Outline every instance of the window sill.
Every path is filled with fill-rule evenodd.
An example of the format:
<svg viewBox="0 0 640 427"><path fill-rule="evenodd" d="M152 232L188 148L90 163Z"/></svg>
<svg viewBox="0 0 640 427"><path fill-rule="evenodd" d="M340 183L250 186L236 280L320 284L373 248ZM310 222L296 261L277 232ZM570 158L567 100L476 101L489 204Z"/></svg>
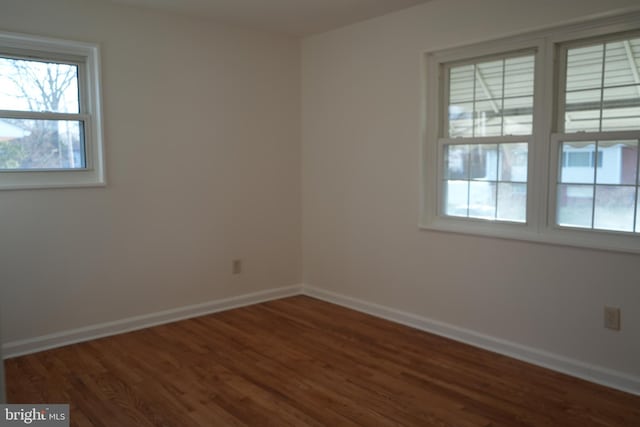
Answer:
<svg viewBox="0 0 640 427"><path fill-rule="evenodd" d="M24 172L26 171L14 172L8 171L4 172L0 172L0 191L7 190L26 190L43 189L97 187L102 187L106 186L106 181L102 173L96 170L82 170L70 171L42 171Z"/></svg>
<svg viewBox="0 0 640 427"><path fill-rule="evenodd" d="M502 223L485 220L459 220L447 218L437 218L428 224L418 224L419 230L442 232L485 237L497 239L511 240L534 243L622 253L640 254L640 235L629 235L621 233L602 231L593 231L586 232L578 230L558 227L540 227L540 231L531 225Z"/></svg>

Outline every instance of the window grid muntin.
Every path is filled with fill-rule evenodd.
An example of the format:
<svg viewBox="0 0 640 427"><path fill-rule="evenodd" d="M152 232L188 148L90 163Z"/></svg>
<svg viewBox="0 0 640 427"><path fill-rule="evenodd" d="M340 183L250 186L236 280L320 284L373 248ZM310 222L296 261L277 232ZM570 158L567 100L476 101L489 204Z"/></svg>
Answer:
<svg viewBox="0 0 640 427"><path fill-rule="evenodd" d="M576 93L596 90L600 90L600 96L598 118L598 130L587 130L587 132L598 132L602 131L604 108L604 96L605 90L626 87L635 87L640 92L640 81L633 84L604 86L605 78L607 44L628 40L640 40L640 31L636 30L623 32L617 32L600 36L582 38L574 40L563 41L557 47L557 56L559 64L558 71L554 76L559 85L555 95L557 99L555 103L557 110L555 117L555 127L559 133L577 133L584 132L580 130L568 132L566 129L566 101L567 93ZM568 54L570 49L577 49L599 45L603 45L601 72L600 78L601 82L600 87L589 88L571 91L567 92L568 74ZM603 132L617 132L640 129L640 126L632 129L616 129ZM637 66L640 56L635 58ZM640 103L640 93L639 94L639 105Z"/></svg>
<svg viewBox="0 0 640 427"><path fill-rule="evenodd" d="M604 132L555 135L551 140L555 140L555 165L554 194L553 224L560 229L573 230L578 230L601 233L613 233L622 235L637 236L640 231L638 204L640 197L640 132ZM589 183L581 182L561 181L563 164L562 157L563 144L573 142L594 142L596 153L599 153L600 142L616 142L631 141L636 142L635 177L633 184L620 184L598 183L598 175L597 159L594 168L593 180ZM632 225L630 231L617 230L595 227L596 199L597 188L634 188L634 199ZM562 186L590 187L592 195L590 227L585 227L560 224L559 220L560 198L559 189Z"/></svg>
<svg viewBox="0 0 640 427"><path fill-rule="evenodd" d="M440 161L439 173L438 200L440 215L453 219L489 221L493 223L500 223L520 225L526 224L528 220L529 194L529 172L531 137L509 136L496 137L440 139L438 149ZM526 145L527 154L526 159L526 180L505 180L500 178L500 167L501 145L518 144ZM525 190L524 217L523 221L503 219L498 219L499 205L499 190L500 184L523 185ZM495 184L495 212L492 218L469 216L471 195L471 186L473 182ZM471 179L471 163L472 147L496 145L496 162L495 179ZM466 216L447 214L447 182L466 182L467 188L467 199ZM462 178L447 178L447 150L448 146L468 146L466 177Z"/></svg>
<svg viewBox="0 0 640 427"><path fill-rule="evenodd" d="M612 231L570 229L556 226L554 222L555 210L556 166L558 161L555 147L559 137L563 137L562 98L562 46L593 45L594 41L619 39L621 34L638 33L640 26L640 13L631 13L526 33L498 40L476 43L425 53L426 64L426 119L424 131L423 160L422 176L426 179L423 184L420 228L424 229L538 242L636 253L640 253L640 241L637 235ZM532 47L537 48L536 67L534 117L533 130L536 144L530 146L530 179L528 183L530 203L528 214L528 226L490 223L471 219L442 217L440 202L441 155L438 147L446 121L442 101L447 92L445 88L446 80L440 69L449 63L473 62L483 55L490 56L498 53L528 49ZM620 130L613 133L630 133L630 130ZM580 134L574 133L570 138L578 138ZM629 139L628 135L619 138Z"/></svg>
<svg viewBox="0 0 640 427"><path fill-rule="evenodd" d="M535 107L535 76L537 65L537 48L529 48L510 51L460 60L443 62L440 64L444 81L442 86L441 103L440 107L442 120L439 135L446 138L483 138L516 135L523 137L530 135L533 131L533 119ZM487 102L500 100L502 108L500 112L501 122L501 135L476 135L476 105L478 101L476 98L477 84L476 70L478 65L498 61L502 61L502 97L488 97L480 102ZM471 91L473 95L471 99L458 100L456 104L473 104L471 115L471 136L451 136L450 129L451 129L449 109L451 105L451 84L451 69L465 66L473 66L473 85ZM530 94L524 95L504 96L506 61L513 59L526 58L531 56L533 64L531 72L533 75ZM505 100L523 99L521 98L532 98L531 107L531 133L516 133L507 135L503 134L505 120L504 109Z"/></svg>

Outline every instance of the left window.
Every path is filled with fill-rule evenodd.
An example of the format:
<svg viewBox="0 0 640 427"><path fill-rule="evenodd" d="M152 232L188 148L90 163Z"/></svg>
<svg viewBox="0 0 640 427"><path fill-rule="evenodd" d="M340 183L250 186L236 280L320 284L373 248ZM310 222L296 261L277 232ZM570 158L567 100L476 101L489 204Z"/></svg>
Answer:
<svg viewBox="0 0 640 427"><path fill-rule="evenodd" d="M0 189L41 188L56 187L99 186L105 183L100 106L99 55L98 46L91 44L0 32Z"/></svg>

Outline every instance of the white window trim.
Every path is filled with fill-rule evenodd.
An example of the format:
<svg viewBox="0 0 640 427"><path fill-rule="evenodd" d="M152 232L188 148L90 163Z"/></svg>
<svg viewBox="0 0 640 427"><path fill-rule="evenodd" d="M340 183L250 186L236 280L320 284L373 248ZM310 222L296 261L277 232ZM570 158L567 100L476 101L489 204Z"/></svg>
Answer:
<svg viewBox="0 0 640 427"><path fill-rule="evenodd" d="M423 57L423 73L426 86L423 92L423 111L421 157L421 208L419 229L477 235L491 237L622 252L640 253L640 235L597 230L584 230L555 226L555 201L558 159L557 146L561 134L552 134L553 124L557 117L557 98L554 86L557 73L557 44L640 29L640 12L633 12L625 15L597 19L518 35L511 37L433 52L426 52ZM529 163L527 189L527 224L467 218L448 217L440 214L441 178L444 166L440 148L443 138L439 133L444 127L444 118L440 102L444 97L445 84L441 71L443 64L528 49L536 49L534 88L533 136L529 142ZM637 138L640 132L625 132ZM501 138L489 138L494 142ZM529 137L520 137L523 142Z"/></svg>
<svg viewBox="0 0 640 427"><path fill-rule="evenodd" d="M94 44L14 33L0 32L0 51L11 51L19 55L26 55L32 52L37 56L55 60L80 62L78 85L81 92L81 115L85 125L84 131L85 139L86 167L82 169L44 170L0 170L0 190L9 190L78 187L97 187L106 185L104 161L100 77L100 53L98 45ZM49 118L46 113L32 113L32 118ZM15 117L26 117L21 112Z"/></svg>

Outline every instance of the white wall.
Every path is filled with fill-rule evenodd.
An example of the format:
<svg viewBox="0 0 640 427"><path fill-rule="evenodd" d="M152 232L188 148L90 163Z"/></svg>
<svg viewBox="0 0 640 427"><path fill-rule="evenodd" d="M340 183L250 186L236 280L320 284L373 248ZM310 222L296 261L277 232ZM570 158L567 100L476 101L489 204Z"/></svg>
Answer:
<svg viewBox="0 0 640 427"><path fill-rule="evenodd" d="M640 376L640 283L637 275L640 256L418 230L420 189L421 63L423 52L476 42L552 25L618 8L637 6L637 0L436 0L401 12L305 39L302 52L303 216L303 276L306 284L328 291L410 313L617 372L623 376ZM622 308L622 332L603 329L603 308L604 304Z"/></svg>
<svg viewBox="0 0 640 427"><path fill-rule="evenodd" d="M421 64L422 52L511 34L625 6L635 6L636 0L456 0L442 0L303 40L302 54L302 121L300 115L300 62L298 41L194 19L91 0L1 0L0 29L101 43L102 48L105 134L109 185L105 188L0 192L0 321L4 343L166 309L299 283L301 278L301 204L304 275L307 284L632 375L640 376L640 284L637 277L638 256L433 232L418 231ZM602 329L602 307L606 304L622 307L624 329L618 333ZM231 258L243 257L246 271L239 278L230 275ZM302 153L302 202L299 158Z"/></svg>
<svg viewBox="0 0 640 427"><path fill-rule="evenodd" d="M102 50L105 138L108 187L102 188L0 192L0 307L4 343L147 313L301 283L300 204L299 87L300 49L298 40L221 25L211 22L91 0L2 0L0 7L0 30L100 43ZM231 276L231 261L238 256L244 260L244 274Z"/></svg>

